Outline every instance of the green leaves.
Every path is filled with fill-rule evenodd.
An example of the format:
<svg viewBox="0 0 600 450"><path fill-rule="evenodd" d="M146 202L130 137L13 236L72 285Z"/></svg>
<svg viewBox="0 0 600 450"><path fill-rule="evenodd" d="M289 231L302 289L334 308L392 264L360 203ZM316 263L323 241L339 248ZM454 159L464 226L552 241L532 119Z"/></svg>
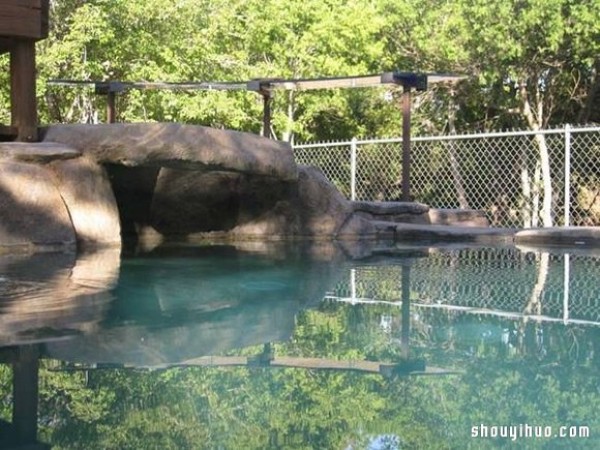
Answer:
<svg viewBox="0 0 600 450"><path fill-rule="evenodd" d="M452 90L458 111L455 123L456 131L489 128L521 127L528 123L519 111L524 103L516 87L524 86L530 99L545 112L538 118L538 126L600 118L598 107L587 97L594 92L600 46L600 4L594 0L458 0L451 2L443 0L351 0L310 0L281 2L273 0L90 0L56 0L52 2L50 37L38 44L39 96L42 122L104 121L104 100L89 89L46 87L45 80L52 78L141 81L241 81L256 78L306 78L369 74L393 70L468 73L470 81ZM278 138L301 141L400 134L400 112L396 102L383 102L379 90L347 90L276 93L273 111L274 130ZM253 93L213 92L190 93L134 92L119 97L119 121L179 121L258 132L261 126L261 99ZM418 98L413 121L416 128L437 134L448 128L448 88L439 87ZM0 119L9 121L7 83L2 83Z"/></svg>

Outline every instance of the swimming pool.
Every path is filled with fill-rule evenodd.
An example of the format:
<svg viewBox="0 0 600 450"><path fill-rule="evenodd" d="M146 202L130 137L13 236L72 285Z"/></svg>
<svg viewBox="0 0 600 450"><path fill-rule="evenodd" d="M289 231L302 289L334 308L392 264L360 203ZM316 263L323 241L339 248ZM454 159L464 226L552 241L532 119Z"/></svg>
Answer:
<svg viewBox="0 0 600 450"><path fill-rule="evenodd" d="M354 254L336 246L247 245L174 245L123 257L110 251L79 257L69 254L4 257L1 262L0 369L0 418L14 425L4 425L4 440L33 438L63 448L489 448L508 446L535 448L597 448L600 443L597 405L600 399L600 257L562 252L543 253L507 247L382 247ZM15 420L12 416L12 404L22 402ZM31 418L34 403L38 409L38 421ZM17 375L15 387L10 382L13 369Z"/></svg>

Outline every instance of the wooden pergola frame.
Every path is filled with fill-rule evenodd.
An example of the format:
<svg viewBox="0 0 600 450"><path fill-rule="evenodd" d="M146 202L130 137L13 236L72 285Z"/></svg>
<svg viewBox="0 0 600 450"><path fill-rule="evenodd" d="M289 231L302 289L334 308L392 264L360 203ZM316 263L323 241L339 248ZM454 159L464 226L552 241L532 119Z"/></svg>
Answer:
<svg viewBox="0 0 600 450"><path fill-rule="evenodd" d="M93 86L96 93L107 96L107 122L112 123L116 122L116 95L129 89L154 90L242 90L255 92L263 97L263 118L262 133L264 137L271 137L271 123L272 115L271 108L273 96L276 91L302 91L324 89L367 88L388 85L402 86L403 90L402 99L402 140L403 144L402 161L402 201L410 201L410 167L411 125L410 121L411 113L411 90L425 91L430 84L443 83L454 83L467 77L450 74L408 72L396 71L373 75L303 79L285 79L273 78L255 79L243 82L198 82L176 83L154 82L91 81L71 80L49 80L48 84L62 86Z"/></svg>
<svg viewBox="0 0 600 450"><path fill-rule="evenodd" d="M383 85L397 85L403 87L402 103L402 201L411 201L410 186L411 108L411 90L423 91L427 90L429 84L442 83L454 83L467 77L450 74L432 74L412 72L387 72L377 75L308 79L294 79L290 80L274 79L255 80L248 82L248 89L257 92L262 95L264 104L263 113L263 133L264 137L270 137L271 111L270 103L272 99L273 91L280 90L295 90L299 91L321 89L344 88L356 88L379 87Z"/></svg>

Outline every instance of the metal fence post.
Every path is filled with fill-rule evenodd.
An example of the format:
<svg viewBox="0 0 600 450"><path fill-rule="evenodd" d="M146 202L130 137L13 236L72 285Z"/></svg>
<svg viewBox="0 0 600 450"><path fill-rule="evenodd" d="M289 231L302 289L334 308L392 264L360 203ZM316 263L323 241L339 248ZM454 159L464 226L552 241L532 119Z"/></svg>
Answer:
<svg viewBox="0 0 600 450"><path fill-rule="evenodd" d="M570 188L571 166L571 126L566 123L564 132L565 134L565 148L564 175L565 179L564 186L564 227L570 226Z"/></svg>
<svg viewBox="0 0 600 450"><path fill-rule="evenodd" d="M566 253L564 256L564 280L563 293L564 291L563 298L563 321L565 325L569 323L569 299L570 277L570 254Z"/></svg>
<svg viewBox="0 0 600 450"><path fill-rule="evenodd" d="M354 201L356 200L356 158L357 144L357 140L354 136L351 141L351 162L350 160L351 165L350 169L351 173L351 200Z"/></svg>
<svg viewBox="0 0 600 450"><path fill-rule="evenodd" d="M402 201L407 202L411 201L410 194L411 142L411 87L404 84L402 98Z"/></svg>
<svg viewBox="0 0 600 450"><path fill-rule="evenodd" d="M351 268L350 273L350 283L351 303L355 303L357 297L356 294L356 270Z"/></svg>

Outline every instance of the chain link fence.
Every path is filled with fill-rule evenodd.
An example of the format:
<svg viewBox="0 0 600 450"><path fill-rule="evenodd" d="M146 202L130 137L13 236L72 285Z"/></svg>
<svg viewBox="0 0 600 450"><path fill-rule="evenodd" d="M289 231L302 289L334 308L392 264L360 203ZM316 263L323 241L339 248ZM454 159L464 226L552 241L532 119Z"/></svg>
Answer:
<svg viewBox="0 0 600 450"><path fill-rule="evenodd" d="M560 129L428 137L412 138L410 174L411 194L414 200L425 203L434 208L454 208L485 210L492 226L525 228L541 226L588 225L600 225L600 127L567 127ZM319 167L336 187L350 199L361 200L392 201L401 199L402 139L354 140L343 142L319 143L296 145L294 151L298 163Z"/></svg>
<svg viewBox="0 0 600 450"><path fill-rule="evenodd" d="M600 298L598 294L597 278L600 273L600 259L585 256L524 253L514 248L479 248L447 251L432 253L426 258L407 259L406 264L411 267L408 278L411 304L418 308L436 308L474 314L491 313L508 316L517 315L522 317L535 316L568 321L581 321L600 327ZM385 266L364 266L351 269L347 277L341 279L329 294L328 298L353 302L370 301L402 304L402 265ZM565 300L566 282L570 286Z"/></svg>

